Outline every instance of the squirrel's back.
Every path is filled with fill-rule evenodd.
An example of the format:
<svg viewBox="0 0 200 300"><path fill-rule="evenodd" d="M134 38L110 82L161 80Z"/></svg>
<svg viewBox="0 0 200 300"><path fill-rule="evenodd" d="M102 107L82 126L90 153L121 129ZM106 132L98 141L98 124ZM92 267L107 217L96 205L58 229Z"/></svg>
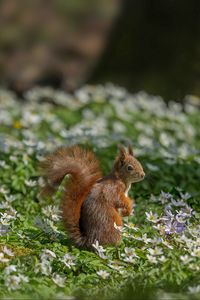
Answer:
<svg viewBox="0 0 200 300"><path fill-rule="evenodd" d="M113 203L113 199L117 199L119 197L120 189L119 182L115 181L112 177L107 176L96 182L92 187L90 192L83 203L81 210L80 227L82 231L88 238L88 245L92 245L97 241L102 245L118 244L121 238L121 235L119 231L115 229L114 224L116 220L116 214L118 219L118 225L122 225L121 218L114 207Z"/></svg>

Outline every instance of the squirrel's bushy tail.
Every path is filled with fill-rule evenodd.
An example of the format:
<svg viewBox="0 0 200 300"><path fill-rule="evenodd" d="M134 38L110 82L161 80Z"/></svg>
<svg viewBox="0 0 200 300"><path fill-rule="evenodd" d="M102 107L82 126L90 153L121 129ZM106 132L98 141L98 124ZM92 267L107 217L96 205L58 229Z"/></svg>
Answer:
<svg viewBox="0 0 200 300"><path fill-rule="evenodd" d="M45 160L41 162L40 167L43 174L46 179L46 183L42 190L42 194L51 195L55 192L66 175L69 174L70 176L66 183L62 201L62 205L63 219L68 232L72 240L79 246L83 246L87 243L86 238L81 234L79 223L81 211L81 207L85 199L95 182L102 177L102 174L99 165L99 163L92 152L84 149L78 146L73 146L66 148L61 148L45 158Z"/></svg>

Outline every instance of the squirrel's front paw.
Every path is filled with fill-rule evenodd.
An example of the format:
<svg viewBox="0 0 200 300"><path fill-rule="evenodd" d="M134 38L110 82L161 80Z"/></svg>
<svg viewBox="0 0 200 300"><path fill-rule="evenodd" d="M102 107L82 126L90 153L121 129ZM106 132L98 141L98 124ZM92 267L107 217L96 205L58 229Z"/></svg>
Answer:
<svg viewBox="0 0 200 300"><path fill-rule="evenodd" d="M128 216L132 213L132 206L128 206L128 207L123 208L121 214L122 212L122 216L125 216L123 217Z"/></svg>

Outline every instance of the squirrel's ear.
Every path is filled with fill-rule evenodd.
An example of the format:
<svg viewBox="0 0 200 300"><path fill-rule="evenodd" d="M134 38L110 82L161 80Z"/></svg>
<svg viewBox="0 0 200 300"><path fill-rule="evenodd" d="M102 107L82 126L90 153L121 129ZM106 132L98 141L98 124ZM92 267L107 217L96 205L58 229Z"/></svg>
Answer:
<svg viewBox="0 0 200 300"><path fill-rule="evenodd" d="M126 154L126 150L123 146L119 145L119 153L120 151L119 156L119 160L123 163L125 159L127 152Z"/></svg>
<svg viewBox="0 0 200 300"><path fill-rule="evenodd" d="M134 156L134 153L131 145L129 143L128 147L128 151L129 155Z"/></svg>

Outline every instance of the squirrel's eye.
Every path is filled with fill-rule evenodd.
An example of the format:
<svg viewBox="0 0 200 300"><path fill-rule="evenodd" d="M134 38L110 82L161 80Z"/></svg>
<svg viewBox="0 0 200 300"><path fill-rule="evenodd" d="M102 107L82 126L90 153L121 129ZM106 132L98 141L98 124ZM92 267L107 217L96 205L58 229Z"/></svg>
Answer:
<svg viewBox="0 0 200 300"><path fill-rule="evenodd" d="M132 165L128 165L127 169L128 171L132 171L133 170L133 166Z"/></svg>

